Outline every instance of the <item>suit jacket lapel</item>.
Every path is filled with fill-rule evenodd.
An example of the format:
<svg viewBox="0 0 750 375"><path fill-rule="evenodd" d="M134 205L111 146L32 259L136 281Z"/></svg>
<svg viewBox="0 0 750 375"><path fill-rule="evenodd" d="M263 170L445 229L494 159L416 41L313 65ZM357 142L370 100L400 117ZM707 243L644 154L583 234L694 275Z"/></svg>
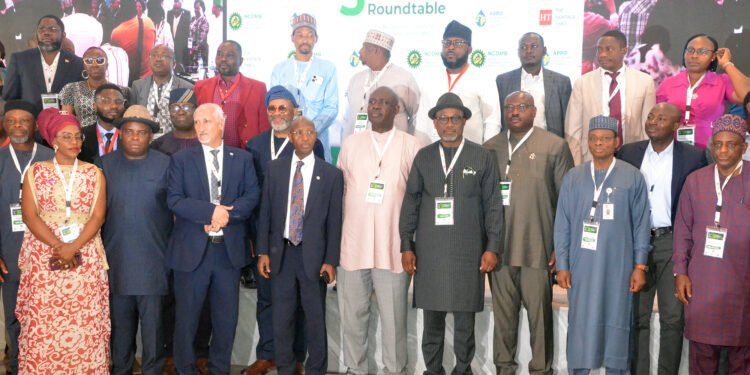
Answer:
<svg viewBox="0 0 750 375"><path fill-rule="evenodd" d="M640 169L642 165L643 160L645 156L646 151L648 147L649 141L642 141L638 146L638 150L639 152L635 155L636 157L635 162L636 162L635 167L638 169Z"/></svg>
<svg viewBox="0 0 750 375"><path fill-rule="evenodd" d="M52 85L52 92L59 92L62 88L66 78L71 68L71 64L72 64L70 56L64 51L60 49L58 63L54 79Z"/></svg>
<svg viewBox="0 0 750 375"><path fill-rule="evenodd" d="M311 201L318 195L321 188L322 183L321 178L322 169L323 167L321 163L326 162L316 158L315 164L311 178L310 186L310 190L308 193L308 198L305 204L305 217L307 217L312 207Z"/></svg>
<svg viewBox="0 0 750 375"><path fill-rule="evenodd" d="M208 173L205 162L205 159L202 146L198 147L194 147L190 149L194 154L193 161L194 159L196 169L198 172L199 177L201 181L200 183L203 188L204 197L208 200L210 200L210 190L208 184Z"/></svg>
<svg viewBox="0 0 750 375"><path fill-rule="evenodd" d="M291 169L291 158L288 162L283 163L279 171L279 178L281 178L280 185L279 183L280 188L278 192L280 196L281 202L281 207L283 211L285 218L289 207L289 185Z"/></svg>
<svg viewBox="0 0 750 375"><path fill-rule="evenodd" d="M520 68L514 72L511 83L511 90L508 92L510 93L521 90L522 68ZM501 105L503 103L505 98L500 98Z"/></svg>
<svg viewBox="0 0 750 375"><path fill-rule="evenodd" d="M38 72L35 82L39 89L39 93L47 93L46 86L44 79L44 72L41 61L41 53L37 48L32 55L33 56L32 61L29 61L32 72Z"/></svg>
<svg viewBox="0 0 750 375"><path fill-rule="evenodd" d="M552 93L552 77L550 74L546 74L542 72L543 76L543 86L545 94L545 114L549 116L551 106L550 102L553 96ZM542 70L543 71L543 67Z"/></svg>
<svg viewBox="0 0 750 375"><path fill-rule="evenodd" d="M231 172L235 170L234 168L235 156L233 151L228 150L225 145L223 148L223 163L222 174L221 195L222 197L226 197L227 185L229 185L223 182L228 181L228 177Z"/></svg>
<svg viewBox="0 0 750 375"><path fill-rule="evenodd" d="M680 186L684 181L680 181L683 179L684 173L683 169L679 167L685 167L685 164L680 165L679 161L681 161L683 157L682 152L682 144L675 140L673 147L673 155L671 187L672 207L676 207L677 201L677 191Z"/></svg>

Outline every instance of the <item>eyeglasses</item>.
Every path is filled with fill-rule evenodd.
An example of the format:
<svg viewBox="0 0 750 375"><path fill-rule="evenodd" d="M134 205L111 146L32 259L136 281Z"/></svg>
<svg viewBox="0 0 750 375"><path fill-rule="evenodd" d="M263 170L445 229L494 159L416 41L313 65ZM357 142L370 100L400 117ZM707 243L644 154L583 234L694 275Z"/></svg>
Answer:
<svg viewBox="0 0 750 375"><path fill-rule="evenodd" d="M452 46L456 48L458 48L466 46L469 44L467 41L458 39L460 40L442 40L442 44L443 48L449 48Z"/></svg>
<svg viewBox="0 0 750 375"><path fill-rule="evenodd" d="M511 113L515 111L515 109L518 109L520 113L525 113L527 109L529 109L533 107L533 106L525 104L522 104L518 105L505 105L504 107L504 111L508 113Z"/></svg>
<svg viewBox="0 0 750 375"><path fill-rule="evenodd" d="M690 55L696 53L702 56L706 56L715 51L707 48L702 48L696 49L692 47L689 47L685 49L685 53L686 55Z"/></svg>
<svg viewBox="0 0 750 375"><path fill-rule="evenodd" d="M607 143L612 141L616 138L612 136L608 136L610 137L590 137L589 136L588 141L592 143L596 143L600 142Z"/></svg>
<svg viewBox="0 0 750 375"><path fill-rule="evenodd" d="M274 113L278 112L282 114L286 113L289 111L289 107L285 105L281 105L277 106L273 105L269 105L267 109L268 114L269 113Z"/></svg>
<svg viewBox="0 0 750 375"><path fill-rule="evenodd" d="M81 133L74 133L76 134L64 132L66 133L59 133L57 137L68 143L73 141L82 142L85 140L85 135Z"/></svg>
<svg viewBox="0 0 750 375"><path fill-rule="evenodd" d="M113 100L109 98L99 97L95 99L97 103L103 105L109 105L114 103L118 106L120 106L124 105L125 101L124 99L117 99Z"/></svg>
<svg viewBox="0 0 750 375"><path fill-rule="evenodd" d="M152 60L169 60L173 59L173 56L166 54L153 54L150 56Z"/></svg>
<svg viewBox="0 0 750 375"><path fill-rule="evenodd" d="M122 130L122 132L123 136L129 138L134 136L137 135L140 137L146 137L150 134L150 130L139 130L129 129L130 128Z"/></svg>
<svg viewBox="0 0 750 375"><path fill-rule="evenodd" d="M523 44L519 45L519 50L523 51L532 50L536 50L540 47L539 45L534 43L535 44Z"/></svg>
<svg viewBox="0 0 750 375"><path fill-rule="evenodd" d="M711 149L719 151L723 146L726 146L729 151L734 151L744 143L728 142L727 142L716 141L711 143Z"/></svg>
<svg viewBox="0 0 750 375"><path fill-rule="evenodd" d="M457 115L455 115L450 117L446 116L441 116L436 119L439 124L443 125L447 125L449 121L454 125L458 125L463 124L464 120L463 116Z"/></svg>
<svg viewBox="0 0 750 375"><path fill-rule="evenodd" d="M169 109L171 113L177 113L181 111L188 112L196 108L195 107L192 103L172 103L174 104L170 104Z"/></svg>
<svg viewBox="0 0 750 375"><path fill-rule="evenodd" d="M89 57L88 58L84 58L83 61L85 65L103 65L108 62L107 61L106 57L99 57L95 58Z"/></svg>
<svg viewBox="0 0 750 375"><path fill-rule="evenodd" d="M49 27L40 26L37 30L38 33L43 33L47 32L54 33L60 32L61 30L60 28L55 26Z"/></svg>
<svg viewBox="0 0 750 375"><path fill-rule="evenodd" d="M294 130L289 133L294 136L306 136L310 137L316 134L316 131L312 130L304 130L306 131L298 130Z"/></svg>

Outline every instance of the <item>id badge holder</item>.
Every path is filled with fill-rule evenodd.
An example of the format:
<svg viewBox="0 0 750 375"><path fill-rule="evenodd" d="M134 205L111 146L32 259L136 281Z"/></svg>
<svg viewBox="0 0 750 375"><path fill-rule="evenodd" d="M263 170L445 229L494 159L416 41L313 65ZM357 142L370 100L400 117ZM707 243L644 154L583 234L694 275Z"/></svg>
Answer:
<svg viewBox="0 0 750 375"><path fill-rule="evenodd" d="M677 129L677 141L686 143L691 145L695 145L695 126L690 125L686 125Z"/></svg>
<svg viewBox="0 0 750 375"><path fill-rule="evenodd" d="M706 226L706 235L704 249L704 255L707 256L722 259L723 257L727 234L727 229L714 226Z"/></svg>
<svg viewBox="0 0 750 375"><path fill-rule="evenodd" d="M454 225L454 198L450 197L445 198L435 198L435 225L438 226Z"/></svg>
<svg viewBox="0 0 750 375"><path fill-rule="evenodd" d="M26 226L23 221L22 214L22 210L20 204L16 203L10 205L10 213L12 228L12 232L23 232L27 230Z"/></svg>
<svg viewBox="0 0 750 375"><path fill-rule="evenodd" d="M76 224L70 224L72 225L67 225L59 227L59 231L61 240L65 243L71 243L79 237L80 233L80 227Z"/></svg>
<svg viewBox="0 0 750 375"><path fill-rule="evenodd" d="M598 234L600 227L598 222L592 221L584 221L582 229L581 248L584 249L595 251L597 250Z"/></svg>
<svg viewBox="0 0 750 375"><path fill-rule="evenodd" d="M373 204L382 204L384 199L384 194L386 185L384 181L375 179L370 181L366 196L366 202Z"/></svg>
<svg viewBox="0 0 750 375"><path fill-rule="evenodd" d="M511 193L512 183L511 181L501 181L500 184L500 190L502 201L503 206L510 206Z"/></svg>
<svg viewBox="0 0 750 375"><path fill-rule="evenodd" d="M51 108L58 109L60 108L58 94L51 93L46 93L41 95L42 106L44 110L45 109Z"/></svg>
<svg viewBox="0 0 750 375"><path fill-rule="evenodd" d="M368 115L369 114L360 112L361 113L357 113L354 125L354 133L358 133L363 131L367 129L368 119Z"/></svg>
<svg viewBox="0 0 750 375"><path fill-rule="evenodd" d="M602 209L602 216L603 220L614 220L614 204L610 203L604 203Z"/></svg>

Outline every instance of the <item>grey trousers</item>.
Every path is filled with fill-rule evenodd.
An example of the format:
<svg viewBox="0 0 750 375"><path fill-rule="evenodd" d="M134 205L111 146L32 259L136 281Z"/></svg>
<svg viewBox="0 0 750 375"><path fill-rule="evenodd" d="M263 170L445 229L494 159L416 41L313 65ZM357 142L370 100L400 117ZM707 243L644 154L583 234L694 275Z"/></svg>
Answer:
<svg viewBox="0 0 750 375"><path fill-rule="evenodd" d="M683 330L684 326L683 307L681 303L675 296L675 285L672 268L673 238L672 233L663 236L650 239L653 248L649 256L649 269L646 286L634 299L634 310L637 314L636 321L637 338L634 349L631 370L634 375L650 375L650 359L649 350L651 317L654 303L654 296L658 293L658 303L660 327L660 341L657 374L662 375L677 375L679 371L683 342Z"/></svg>
<svg viewBox="0 0 750 375"><path fill-rule="evenodd" d="M422 341L422 351L426 369L423 375L445 375L445 370L442 365L444 349L445 327L447 312L423 310L424 326ZM454 319L454 352L456 359L455 366L451 374L456 375L472 374L471 365L475 351L475 339L474 335L475 317L475 312L452 312Z"/></svg>
<svg viewBox="0 0 750 375"><path fill-rule="evenodd" d="M530 344L532 351L532 358L528 365L529 374L552 374L551 368L553 356L553 319L551 302L552 298L551 278L548 270L523 267L502 266L500 269L490 274L490 283L492 294L494 322L493 355L498 375L513 375L517 373L518 365L515 360L517 354L518 340L518 331L521 305L527 309L530 331Z"/></svg>
<svg viewBox="0 0 750 375"><path fill-rule="evenodd" d="M343 337L343 358L349 372L356 374L368 374L367 349L370 313L375 307L372 303L373 296L377 304L377 312L379 310L382 335L382 359L385 367L382 371L386 374L405 374L407 362L407 312L410 275L405 272L395 273L388 270L370 269L351 271L338 267L337 273L338 299Z"/></svg>

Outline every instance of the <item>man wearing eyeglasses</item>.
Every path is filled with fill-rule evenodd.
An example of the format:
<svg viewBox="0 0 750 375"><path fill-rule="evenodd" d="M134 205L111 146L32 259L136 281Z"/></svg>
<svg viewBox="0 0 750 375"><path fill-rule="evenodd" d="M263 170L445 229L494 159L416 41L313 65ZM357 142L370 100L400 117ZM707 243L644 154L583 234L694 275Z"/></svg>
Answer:
<svg viewBox="0 0 750 375"><path fill-rule="evenodd" d="M132 105L114 124L120 131L122 141L120 150L103 156L97 163L107 180L107 216L101 232L109 266L110 302L112 329L111 349L112 353L112 374L132 374L136 350L134 342L140 324L142 359L141 366L143 374L161 375L164 364L163 341L163 300L168 290L167 271L164 259L173 223L173 215L167 206L166 197L169 157L157 151L149 149L149 143L159 126L151 117L149 112L144 106Z"/></svg>
<svg viewBox="0 0 750 375"><path fill-rule="evenodd" d="M173 130L156 139L151 143L151 147L167 155L171 155L181 150L200 145L195 130L193 117L196 106L196 97L192 89L182 88L177 88L170 91L169 108L171 126Z"/></svg>
<svg viewBox="0 0 750 375"><path fill-rule="evenodd" d="M521 306L525 307L528 317L532 358L528 365L528 374L550 374L553 356L552 275L555 262L553 239L555 209L565 173L573 167L573 160L568 145L562 138L536 126L535 118L539 116L532 93L517 90L505 98L503 110L506 129L483 145L496 157L500 178L500 190L504 205L503 251L500 269L490 274L494 317L494 362L499 375L516 375L518 368L516 358L518 343L518 331Z"/></svg>
<svg viewBox="0 0 750 375"><path fill-rule="evenodd" d="M63 23L56 15L45 15L38 21L36 36L38 47L13 54L10 59L2 93L3 99L7 101L13 99L23 99L33 104L39 109L50 107L59 108L58 93L66 84L82 80L83 63L81 58L68 51L61 50L62 42L65 37L65 28Z"/></svg>
<svg viewBox="0 0 750 375"><path fill-rule="evenodd" d="M570 375L584 375L595 369L606 367L607 374L627 374L630 366L630 342L632 322L633 294L639 292L646 284L647 263L650 251L650 225L648 189L642 173L631 165L613 158L618 142L618 121L612 117L596 116L588 124L587 143L592 160L576 166L565 175L558 199L554 230L557 276L560 287L568 290L568 303L567 363Z"/></svg>
<svg viewBox="0 0 750 375"><path fill-rule="evenodd" d="M490 152L462 136L468 119L473 117L472 111L464 105L458 95L449 92L444 94L428 113L441 140L419 150L416 156L409 174L400 214L401 263L404 270L414 277L414 306L423 310L424 328L422 339L422 351L427 374L446 374L443 365L443 352L446 320L446 313L452 313L454 320L454 351L457 362L451 374L472 374L471 365L475 353L474 330L475 313L483 310L484 304L485 273L491 272L495 268L501 249L501 233L503 209L499 187L499 176L495 160Z"/></svg>
<svg viewBox="0 0 750 375"><path fill-rule="evenodd" d="M472 56L472 32L470 28L454 20L447 25L443 34L441 58L445 69L439 69L433 72L434 77L427 83L422 83L422 98L420 106L424 108L429 108L436 102L436 98L440 93L451 92L459 96L466 107L470 109L472 115L470 119L466 119L466 126L464 130L464 135L466 139L478 144L482 144L500 132L501 122L500 102L497 89L493 86L491 76L480 68L484 62L481 55ZM426 136L435 141L440 138L434 127L433 122L427 115L421 114L417 123L417 137Z"/></svg>
<svg viewBox="0 0 750 375"><path fill-rule="evenodd" d="M154 138L158 139L173 129L170 119L170 92L175 89L193 89L193 84L186 80L175 75L173 71L175 66L174 51L166 45L157 45L151 50L150 57L151 74L144 78L133 82L129 95L129 103L146 106L154 120L160 125L160 129L154 134Z"/></svg>
<svg viewBox="0 0 750 375"><path fill-rule="evenodd" d="M88 124L83 128L82 133L85 138L78 158L83 161L94 163L99 158L118 149L121 144L121 140L119 136L119 130L114 126L114 122L122 117L125 110L125 100L121 88L114 84L108 83L99 86L95 91L93 106L96 112L97 120L96 124Z"/></svg>
<svg viewBox="0 0 750 375"><path fill-rule="evenodd" d="M534 32L528 32L523 35L519 41L518 48L518 56L521 62L521 68L510 71L497 76L496 83L500 98L506 98L509 94L521 90L533 94L536 112L533 125L564 138L564 123L566 111L572 88L568 77L543 67L543 60L548 53L542 36ZM508 128L506 116L502 117L503 130Z"/></svg>
<svg viewBox="0 0 750 375"><path fill-rule="evenodd" d="M284 86L274 86L266 94L264 99L271 129L260 134L249 141L246 148L253 156L253 161L258 178L258 186L263 186L270 162L279 158L291 157L295 149L290 136L290 128L298 107L293 95ZM253 261L250 266L257 284L257 301L256 316L258 327L259 339L256 348L256 360L251 366L244 370L243 375L258 375L263 374L276 368L274 348L272 300L271 296L272 286L271 280L261 276ZM304 334L304 315L300 305L295 315L295 323L296 329L293 346L297 373L303 372L303 366L306 356L306 348ZM255 209L249 221L249 234L253 244L257 244L257 233L259 209ZM324 159L324 152L322 143L316 139L313 150L315 157ZM254 245L253 253L257 262L257 253Z"/></svg>

